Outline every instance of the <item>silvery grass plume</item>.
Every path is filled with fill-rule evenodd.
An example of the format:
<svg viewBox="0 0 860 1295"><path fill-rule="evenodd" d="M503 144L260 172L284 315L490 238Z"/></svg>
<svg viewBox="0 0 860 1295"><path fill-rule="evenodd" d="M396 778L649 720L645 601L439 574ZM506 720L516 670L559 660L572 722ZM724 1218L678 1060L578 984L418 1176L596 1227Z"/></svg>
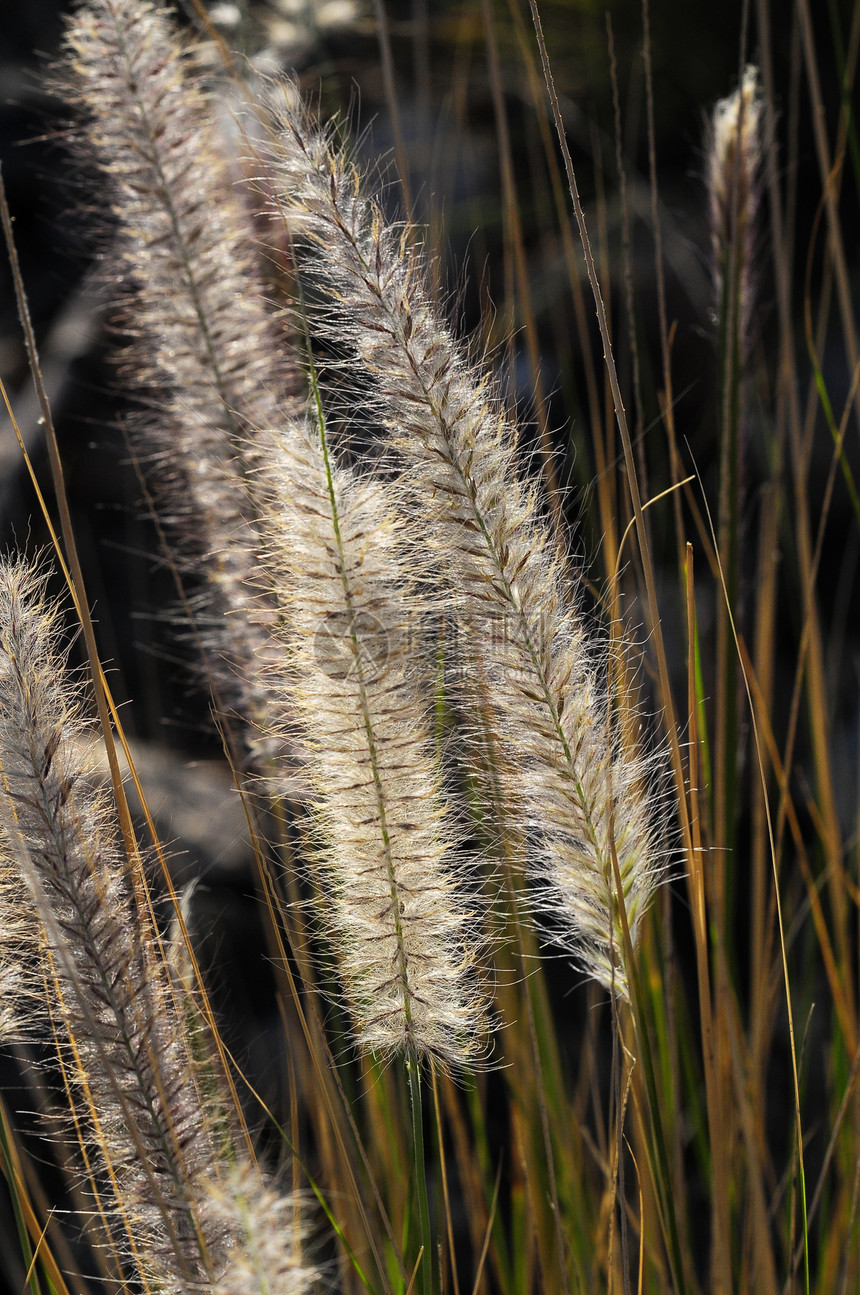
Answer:
<svg viewBox="0 0 860 1295"><path fill-rule="evenodd" d="M417 554L385 488L376 480L360 481L339 467L330 455L323 424L302 423L287 427L257 478L269 544L263 562L284 603L280 627L293 674L285 683L304 734L305 775L314 794L319 839L320 904L347 997L357 1045L376 1054L432 1055L455 1069L472 1064L480 1057L487 1026L486 1009L475 972L480 945L479 924L466 899L465 879L454 846L453 820L442 799L427 714L428 682L421 668L422 598L411 575Z"/></svg>
<svg viewBox="0 0 860 1295"><path fill-rule="evenodd" d="M706 177L709 198L714 280L718 316L729 326L731 316L737 317L742 357L749 351L754 301L754 269L757 217L761 196L763 98L760 91L757 67L750 65L745 70L741 84L735 92L716 104L708 127Z"/></svg>
<svg viewBox="0 0 860 1295"><path fill-rule="evenodd" d="M123 1257L148 1288L184 1295L208 1291L236 1295L225 1279L250 1234L245 1215L258 1209L279 1220L292 1208L286 1199L278 1204L225 1122L226 1099L203 1104L182 1020L177 1013L155 935L132 881L132 865L119 847L109 797L89 782L80 754L89 729L81 714L82 700L57 649L58 610L45 596L45 577L24 561L3 559L0 564L0 848L4 878L21 877L21 895L30 915L33 944L19 952L31 980L27 995L34 998L40 978L50 996L43 1009L57 1027L75 1102L75 1122L99 1153L91 1183L115 1225ZM298 1276L276 1288L287 1295L307 1289L294 1227L281 1236L282 1259Z"/></svg>
<svg viewBox="0 0 860 1295"><path fill-rule="evenodd" d="M141 0L90 0L79 10L69 35L79 102L87 112L86 140L112 184L121 247L135 292L127 313L139 340L133 352L153 390L159 381L165 389L170 443L163 438L162 456L188 486L187 522L222 565L209 574L237 673L246 673L258 694L250 699L257 730L271 739L298 737L280 718L300 709L319 812L333 845L327 853L337 954L362 1046L385 1053L404 1047L461 1065L474 1056L482 1018L471 990L464 936L465 912L446 859L449 835L418 691L400 654L383 681L363 675L364 661L346 682L330 678L303 648L321 626L323 635L362 634L370 620L399 635L404 629L407 600L395 590L403 568L385 534L393 514L380 503L383 487L354 495L345 468L334 469L303 430L279 439L271 429L292 427L292 402L281 398L293 379L279 359L273 324L249 253L250 231L230 182L204 98L184 69L175 34L162 14ZM265 607L295 625L286 647L305 668L284 681L285 654L269 635L254 636L255 602L247 590L266 589ZM332 545L354 545L337 576ZM262 530L271 560L260 561Z"/></svg>
<svg viewBox="0 0 860 1295"><path fill-rule="evenodd" d="M211 1210L227 1226L239 1230L239 1243L233 1248L225 1268L218 1281L216 1295L301 1295L322 1289L320 1272L304 1262L301 1231L297 1224L298 1217L294 1201L263 1183L256 1169L246 1162L237 1162L228 1172L223 1183L211 1186L208 1203Z"/></svg>
<svg viewBox="0 0 860 1295"><path fill-rule="evenodd" d="M69 24L64 87L83 118L78 129L80 150L97 162L105 181L117 230L109 262L111 272L132 287L124 315L134 340L124 367L132 388L154 411L142 423L140 443L161 475L161 509L173 523L171 535L185 534L186 566L206 573L205 610L200 618L216 688L252 728L271 725L264 667L273 660L268 628L272 613L255 581L256 521L244 480L261 447L253 445L256 429L277 426L298 378L289 361L285 335L266 304L264 284L253 251L253 227L234 184L234 169L204 93L192 72L168 14L143 0L86 0Z"/></svg>
<svg viewBox="0 0 860 1295"><path fill-rule="evenodd" d="M530 842L531 871L543 881L538 906L551 912L584 969L624 996L629 983L613 860L617 861L627 920L634 940L661 870L641 762L622 749L613 722L611 697L578 613L568 605L561 562L540 513L536 485L521 480L515 460L515 436L492 380L470 365L433 303L413 231L387 222L378 206L363 195L361 179L330 130L320 129L309 117L292 86L273 98L273 162L279 200L311 254L307 272L328 297L317 324L337 346L349 351L372 418L382 423L398 451L416 511L429 523L435 544L449 566L467 641L482 657L490 679L492 720L507 749L506 807Z"/></svg>

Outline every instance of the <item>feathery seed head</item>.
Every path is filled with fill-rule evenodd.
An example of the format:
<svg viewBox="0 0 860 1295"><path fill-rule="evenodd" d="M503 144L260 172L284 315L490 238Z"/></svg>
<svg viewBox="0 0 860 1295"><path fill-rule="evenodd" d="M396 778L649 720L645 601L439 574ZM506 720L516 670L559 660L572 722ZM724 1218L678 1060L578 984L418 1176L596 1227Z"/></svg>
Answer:
<svg viewBox="0 0 860 1295"><path fill-rule="evenodd" d="M753 306L753 271L757 216L761 193L762 135L764 104L760 89L757 67L751 65L746 68L740 87L715 105L708 129L708 148L706 175L709 195L714 277L718 311L722 315L730 304L723 300L727 293L736 292L743 348L749 345Z"/></svg>
<svg viewBox="0 0 860 1295"><path fill-rule="evenodd" d="M48 1006L54 1026L64 1030L63 1044L81 1101L74 1120L84 1124L101 1157L96 1169L100 1193L113 1185L117 1233L124 1231L142 1283L170 1295L269 1290L295 1295L307 1289L312 1274L297 1263L295 1206L276 1193L236 1150L225 1095L210 1096L217 1075L207 1074L210 1101L203 1103L192 1056L194 1044L176 1010L157 943L132 889L129 862L118 847L107 796L90 783L80 757L87 728L57 645L58 609L45 599L45 578L26 562L0 559L0 871L5 882L20 871L19 905L27 910L32 946L21 962L30 973L29 996L34 997L40 980L57 996ZM238 1277L262 1258L272 1261L272 1286L241 1285ZM261 1248L266 1226L289 1221L289 1228Z"/></svg>
<svg viewBox="0 0 860 1295"><path fill-rule="evenodd" d="M508 810L520 823L519 839L528 845L529 870L541 881L537 907L562 915L568 939L584 966L603 983L628 992L612 854L617 853L625 905L634 934L660 872L640 761L622 748L608 722L615 700L604 696L578 610L569 605L561 560L538 508L535 484L522 480L515 457L516 436L491 381L469 361L432 302L419 249L363 195L359 178L327 130L318 128L290 93L272 108L280 132L272 147L281 203L288 214L298 212L305 241L318 250L305 268L326 298L313 323L338 346L351 348L350 363L375 419L387 432L400 458L402 488L449 569L470 658L483 661L491 721L510 758L506 761ZM487 618L503 632L486 634Z"/></svg>
<svg viewBox="0 0 860 1295"><path fill-rule="evenodd" d="M154 940L132 892L127 862L118 845L106 795L91 785L79 760L85 731L78 698L56 648L57 610L45 598L43 577L23 562L4 560L0 565L0 840L6 868L19 867L42 954L46 983L55 987L59 1017L80 1087L81 1109L102 1154L101 1170L116 1187L116 1213L130 1233L149 1274L179 1293L187 1281L202 1282L228 1239L222 1228L208 1229L194 1199L194 1181L213 1172L213 1152L180 1025L173 1014Z"/></svg>
<svg viewBox="0 0 860 1295"><path fill-rule="evenodd" d="M124 372L151 412L138 420L138 442L154 467L162 509L171 519L171 535L184 535L184 567L206 573L205 609L196 611L195 626L208 649L207 667L223 699L243 716L252 753L263 760L276 753L260 749L252 731L264 723L270 700L262 681L262 670L273 651L267 624L273 612L256 578L255 556L259 543L253 504L245 486L248 471L264 450L254 439L258 428L276 425L298 382L278 322L269 309L252 224L235 184L235 166L199 81L194 77L169 16L145 0L87 0L76 12L68 28L66 89L82 116L79 145L99 163L110 197L117 235L107 263L133 289L124 306L134 339Z"/></svg>
<svg viewBox="0 0 860 1295"><path fill-rule="evenodd" d="M442 797L427 723L422 664L410 629L422 623L421 599L409 574L409 549L402 549L406 532L381 481L359 481L338 467L316 428L296 424L280 439L260 483L269 492L267 561L274 586L283 592L282 642L295 668L287 689L301 721L306 776L314 794L321 840L318 861L325 921L347 996L358 1045L383 1055L402 1050L433 1054L454 1067L475 1061L486 1026L484 1002L475 979L476 921L465 898L464 878L453 848L452 824Z"/></svg>

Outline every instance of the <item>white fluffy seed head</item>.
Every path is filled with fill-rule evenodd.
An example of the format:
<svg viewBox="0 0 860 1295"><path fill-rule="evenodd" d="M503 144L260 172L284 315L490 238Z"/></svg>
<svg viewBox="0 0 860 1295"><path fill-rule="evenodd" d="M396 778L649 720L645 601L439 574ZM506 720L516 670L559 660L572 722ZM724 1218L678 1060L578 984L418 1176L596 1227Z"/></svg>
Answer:
<svg viewBox="0 0 860 1295"><path fill-rule="evenodd" d="M2 559L0 571L0 922L18 932L19 984L6 981L15 1017L39 998L67 1064L76 1133L86 1130L88 1162L104 1194L112 1183L116 1203L108 1211L120 1255L144 1286L173 1295L238 1295L245 1291L300 1295L312 1286L313 1270L300 1261L297 1202L278 1191L244 1159L244 1146L234 1130L230 1102L209 1059L214 1055L211 1038L196 1014L192 1041L147 918L134 898L129 863L118 842L108 795L87 777L86 737L94 738L81 713L81 702L58 645L59 610L45 596L45 576L24 561ZM16 912L9 910L9 889L17 875Z"/></svg>
<svg viewBox="0 0 860 1295"><path fill-rule="evenodd" d="M507 753L507 811L515 817L531 874L539 879L537 907L553 915L553 926L591 974L625 995L628 977L613 853L617 858L624 901L634 938L661 870L658 840L648 802L644 766L623 745L610 719L615 703L594 664L596 649L566 591L567 581L553 541L541 517L535 484L523 479L515 458L515 436L493 382L471 363L433 303L415 240L385 220L376 205L363 196L361 181L330 130L320 129L290 92L272 109L280 132L273 146L273 165L288 218L298 214L308 273L327 299L314 323L342 350L347 349L373 418L385 429L400 458L413 512L425 524L450 580L472 659L480 660L486 676L489 720Z"/></svg>
<svg viewBox="0 0 860 1295"><path fill-rule="evenodd" d="M193 610L195 645L206 648L205 669L227 714L240 716L242 733L257 764L280 753L262 748L257 735L262 726L272 727L264 674L273 657L269 628L273 609L256 576L255 557L259 541L253 505L246 489L247 474L262 450L254 439L258 428L276 426L301 382L283 324L268 307L253 225L236 183L236 167L201 83L193 73L169 14L144 0L86 0L74 13L67 30L63 90L79 111L78 150L98 166L115 224L104 261L113 295L117 279L127 285L122 300L131 341L121 371L148 411L133 421L137 448L146 466L179 570L205 576L204 593Z"/></svg>
<svg viewBox="0 0 860 1295"><path fill-rule="evenodd" d="M486 1009L475 971L481 936L454 841L453 823L442 795L427 713L428 688L421 657L425 610L410 572L408 535L382 482L358 481L330 459L316 429L306 424L292 428L281 439L261 480L269 492L267 565L283 600L282 640L295 668L287 687L303 732L305 774L313 792L320 847L317 856L321 912L346 993L357 1045L382 1055L405 1051L433 1055L455 1068L473 1064L480 1056L486 1029Z"/></svg>
<svg viewBox="0 0 860 1295"><path fill-rule="evenodd" d="M215 1159L206 1112L202 1107L182 1026L175 1014L153 934L135 896L128 861L118 840L109 795L91 784L83 753L89 731L57 645L58 609L45 598L44 578L25 563L5 560L0 563L0 763L4 772L0 798L0 849L7 867L18 866L38 942L32 983L54 991L55 1000L47 1005L77 1080L78 1113L99 1151L98 1171L115 1186L117 1228L133 1236L145 1275L178 1293L186 1283L205 1282L229 1240L223 1229L209 1230L196 1202L195 1185L214 1172Z"/></svg>

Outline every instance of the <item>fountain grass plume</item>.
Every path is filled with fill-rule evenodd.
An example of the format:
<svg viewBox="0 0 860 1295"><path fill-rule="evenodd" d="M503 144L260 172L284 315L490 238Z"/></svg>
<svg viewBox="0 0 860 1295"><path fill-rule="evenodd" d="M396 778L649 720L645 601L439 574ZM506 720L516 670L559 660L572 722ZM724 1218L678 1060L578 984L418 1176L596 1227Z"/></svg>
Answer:
<svg viewBox="0 0 860 1295"><path fill-rule="evenodd" d="M108 797L92 787L79 760L86 730L79 699L57 652L58 612L44 595L44 579L23 562L6 562L0 566L0 810L6 867L20 868L41 933L44 976L57 990L53 1010L63 1025L85 1121L101 1150L102 1189L114 1183L115 1207L147 1272L174 1291L205 1281L222 1259L230 1240L223 1227L207 1228L194 1191L196 1181L212 1173L215 1153L183 1035L175 1016L153 938L133 893L128 864L111 823Z"/></svg>
<svg viewBox="0 0 860 1295"><path fill-rule="evenodd" d="M457 850L454 820L442 796L428 713L433 688L421 652L428 611L413 573L421 560L387 489L379 481L358 479L340 468L330 454L321 417L316 427L311 420L285 429L258 480L269 544L262 561L282 599L281 642L293 668L285 687L298 716L305 775L312 790L318 840L319 904L346 995L357 1045L383 1057L398 1053L432 1055L453 1069L471 1066L480 1058L487 1034L487 1012L476 970L482 943L477 912L467 899L468 885Z"/></svg>
<svg viewBox="0 0 860 1295"><path fill-rule="evenodd" d="M426 521L432 544L450 569L460 619L471 651L480 653L487 671L492 724L507 750L507 804L527 845L529 868L541 883L536 903L585 970L626 995L628 977L619 910L622 899L634 941L663 866L644 762L622 744L617 708L596 643L576 606L571 606L562 561L541 514L536 483L522 476L516 457L516 430L506 415L497 386L487 372L471 363L432 301L414 231L387 220L378 205L363 194L363 183L332 128L321 128L310 116L292 86L272 96L273 133L272 158L279 203L295 226L300 266L326 298L312 322L350 361L371 415L382 425L397 453L415 514ZM613 855L617 858L622 894L617 893Z"/></svg>
<svg viewBox="0 0 860 1295"><path fill-rule="evenodd" d="M762 144L764 107L757 68L751 65L746 68L739 88L716 104L708 126L707 139L706 182L709 199L712 247L712 270L718 314L722 319L737 312L741 357L749 354L755 300L754 275L758 212L762 190Z"/></svg>
<svg viewBox="0 0 860 1295"><path fill-rule="evenodd" d="M92 783L83 750L97 738L83 716L81 691L70 679L59 646L59 611L45 595L45 575L25 561L0 561L0 848L4 877L18 870L22 883L18 904L27 903L29 940L17 954L26 978L25 1007L42 993L45 1019L50 1015L72 1084L75 1128L87 1130L91 1186L110 1220L123 1259L144 1283L178 1295L231 1289L224 1282L250 1244L246 1216L254 1212L259 1228L276 1217L292 1223L269 1243L295 1281L266 1289L299 1295L311 1277L300 1261L298 1219L291 1197L280 1196L249 1161L228 1113L229 1098L210 1092L219 1087L210 1045L205 1083L201 1085L200 1037L192 1048L182 1014L177 1009L159 943L118 838L109 793ZM22 925L4 893L3 924Z"/></svg>
<svg viewBox="0 0 860 1295"><path fill-rule="evenodd" d="M266 757L253 733L265 724L270 699L262 681L272 652L268 632L272 611L255 578L254 558L258 545L253 504L243 484L250 466L265 449L254 442L258 428L277 426L300 381L283 324L269 307L249 211L237 189L232 158L215 120L213 110L168 14L143 0L88 0L76 10L67 31L61 86L81 118L76 129L79 151L98 166L107 188L115 228L108 244L106 277L116 297L116 279L128 285L121 308L132 340L121 370L149 412L138 420L138 445L156 482L160 514L170 521L171 549L183 570L203 571L206 580L194 621L207 650L207 669L226 707L240 714L253 755Z"/></svg>

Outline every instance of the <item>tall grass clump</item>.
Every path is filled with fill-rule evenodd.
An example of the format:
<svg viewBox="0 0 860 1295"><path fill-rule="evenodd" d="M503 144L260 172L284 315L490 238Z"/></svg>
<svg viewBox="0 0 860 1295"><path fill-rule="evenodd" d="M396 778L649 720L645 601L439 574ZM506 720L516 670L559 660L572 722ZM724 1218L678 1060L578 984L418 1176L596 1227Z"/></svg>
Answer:
<svg viewBox="0 0 860 1295"><path fill-rule="evenodd" d="M43 551L0 559L0 1027L8 1064L0 1150L10 1206L0 1261L11 1290L282 1295L325 1290L392 1295L535 1295L539 1292L852 1292L860 1283L857 725L857 442L860 378L852 295L860 165L851 106L860 36L860 7L746 6L711 84L695 85L676 35L646 2L633 35L620 13L597 25L587 6L465 4L456 23L416 4L407 23L321 7L315 28L286 6L159 7L147 0L77 0L47 82L62 105L61 150L111 336L111 368L87 389L87 427L117 421L136 494L138 563L160 573L161 654L184 661L183 709L207 758L205 822L191 820L188 757L132 735L150 726L145 699L114 700L141 659L110 626L145 609L102 576L76 494L72 432L39 355L5 196L2 221L41 419L36 434L15 419L24 397L3 395L37 495L32 528ZM471 340L444 301L445 249L464 235L479 270L461 296ZM362 132L343 111L346 63L379 120ZM372 141L390 131L400 175L383 184ZM699 175L672 180L663 154L685 148ZM680 143L672 98L689 114ZM51 485L31 447L43 439Z"/></svg>

